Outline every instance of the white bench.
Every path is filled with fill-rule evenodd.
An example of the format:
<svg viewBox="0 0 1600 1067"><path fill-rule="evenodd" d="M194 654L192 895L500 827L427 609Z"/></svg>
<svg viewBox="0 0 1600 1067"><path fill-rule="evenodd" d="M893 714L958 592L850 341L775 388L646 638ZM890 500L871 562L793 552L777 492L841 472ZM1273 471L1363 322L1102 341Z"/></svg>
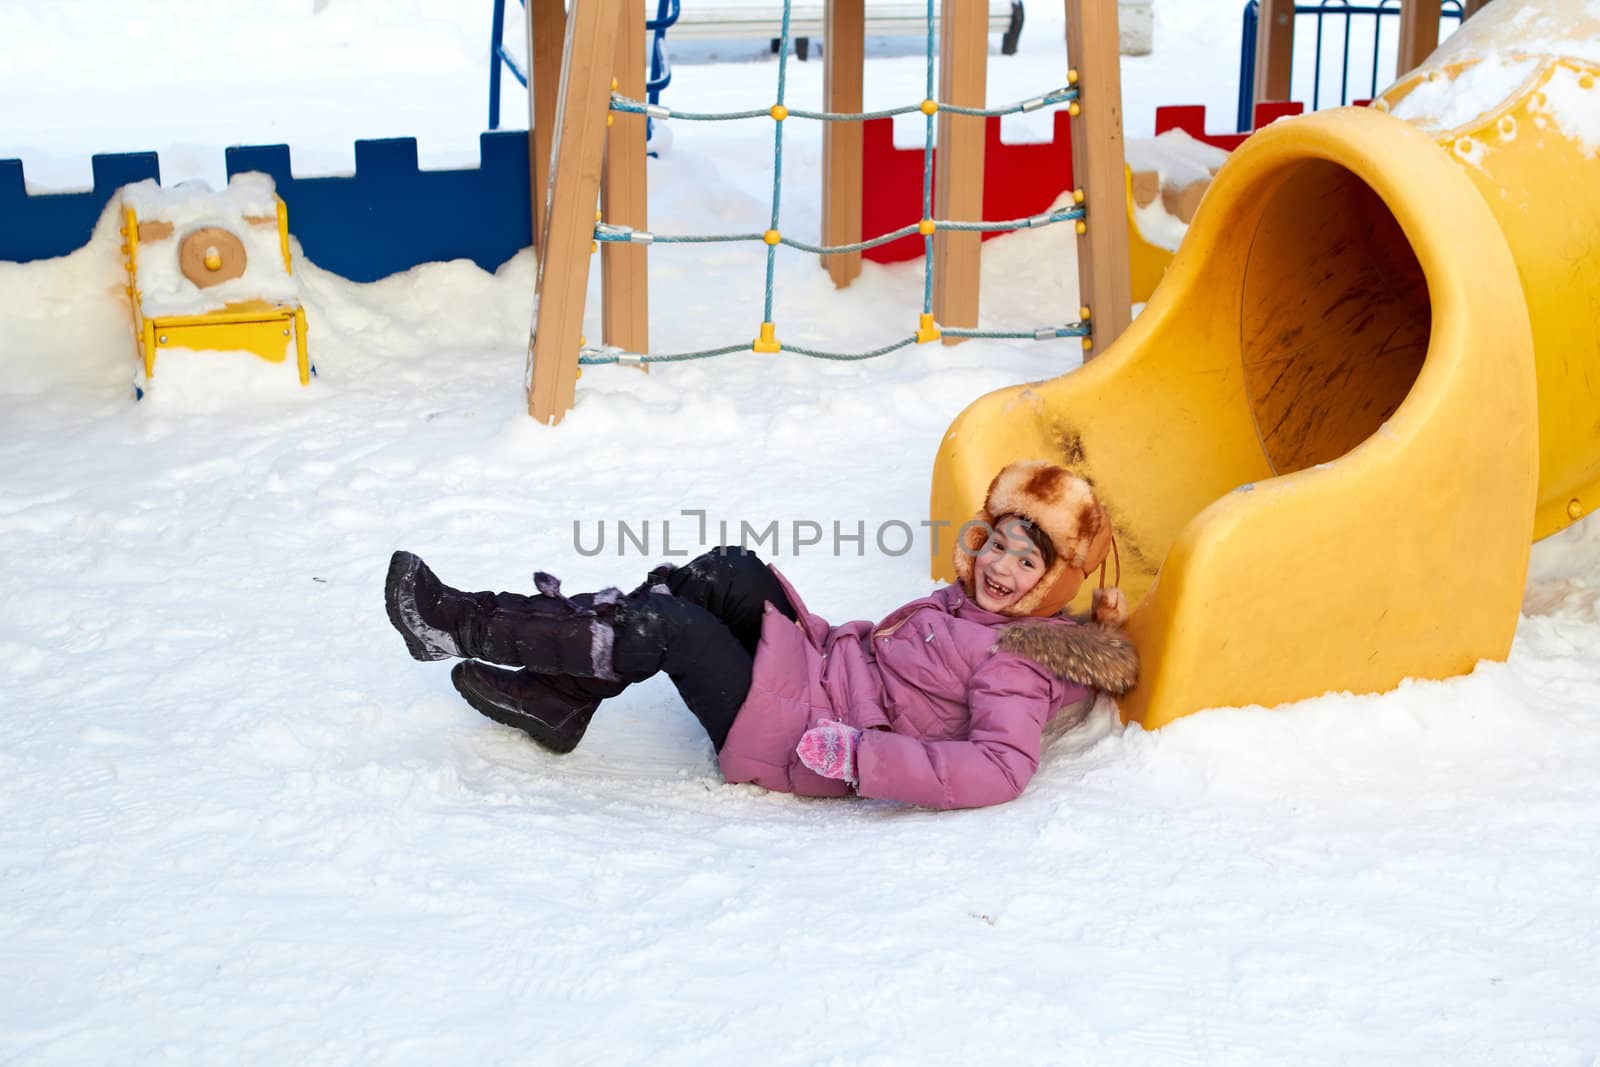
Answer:
<svg viewBox="0 0 1600 1067"><path fill-rule="evenodd" d="M781 39L782 5L778 2L743 5L706 5L693 0L681 0L680 19L665 32L668 41L749 38L767 38L776 50ZM924 3L868 1L865 6L865 34L891 36L926 33L928 12ZM824 6L814 1L791 5L790 34L799 59L807 59L810 39L824 39ZM1023 22L1023 0L989 0L989 32L1002 34L1002 54L1015 54ZM646 18L654 19L657 11L656 0L645 0ZM935 3L934 27L939 30L939 4Z"/></svg>

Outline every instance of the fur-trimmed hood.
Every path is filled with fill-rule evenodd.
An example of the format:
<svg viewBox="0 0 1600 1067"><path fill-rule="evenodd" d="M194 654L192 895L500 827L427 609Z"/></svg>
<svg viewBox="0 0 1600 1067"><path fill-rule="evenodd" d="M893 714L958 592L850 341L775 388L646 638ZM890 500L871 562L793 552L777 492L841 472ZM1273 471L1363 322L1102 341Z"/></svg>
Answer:
<svg viewBox="0 0 1600 1067"><path fill-rule="evenodd" d="M1064 680L1104 691L1119 697L1131 690L1138 681L1139 657L1133 642L1120 630L1102 624L1062 625L1045 621L1013 623L1004 627L996 644L998 650L1019 655L1045 667Z"/></svg>

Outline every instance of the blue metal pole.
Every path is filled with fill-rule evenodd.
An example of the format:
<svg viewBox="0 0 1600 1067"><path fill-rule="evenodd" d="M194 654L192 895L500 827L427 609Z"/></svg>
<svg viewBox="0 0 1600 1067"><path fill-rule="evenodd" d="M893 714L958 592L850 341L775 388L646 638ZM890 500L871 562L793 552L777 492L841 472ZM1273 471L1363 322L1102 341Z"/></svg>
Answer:
<svg viewBox="0 0 1600 1067"><path fill-rule="evenodd" d="M499 121L501 78L501 47L505 0L494 0L489 58L490 69L489 86L489 106L488 129L492 131L498 129Z"/></svg>
<svg viewBox="0 0 1600 1067"><path fill-rule="evenodd" d="M1248 133L1252 127L1254 83L1254 72L1257 44L1258 0L1249 0L1244 6L1241 23L1240 76L1236 122L1239 133Z"/></svg>

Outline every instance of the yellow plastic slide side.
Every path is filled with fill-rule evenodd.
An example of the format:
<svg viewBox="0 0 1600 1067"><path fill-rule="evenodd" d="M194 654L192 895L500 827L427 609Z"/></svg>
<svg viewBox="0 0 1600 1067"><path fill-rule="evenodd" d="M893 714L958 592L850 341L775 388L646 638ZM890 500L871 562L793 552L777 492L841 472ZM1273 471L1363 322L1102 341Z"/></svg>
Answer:
<svg viewBox="0 0 1600 1067"><path fill-rule="evenodd" d="M1600 507L1600 65L1580 59L1521 55L1515 50L1538 20L1509 18L1490 8L1481 27L1468 23L1476 35L1459 42L1458 49L1494 48L1487 56L1442 52L1380 96L1377 107L1420 111L1414 120L1448 151L1478 188L1513 251L1533 330L1539 398L1540 481L1534 536L1545 537ZM1464 122L1451 113L1451 100L1510 73L1509 93ZM1574 25L1562 25L1559 38L1566 43L1600 38L1600 10L1593 17L1572 11ZM1414 93L1438 103L1442 121L1405 104ZM1571 5L1556 1L1544 13L1549 20Z"/></svg>
<svg viewBox="0 0 1600 1067"><path fill-rule="evenodd" d="M1131 168L1125 167L1125 198L1129 235L1131 303L1138 304L1148 302L1174 256L1172 252L1149 241L1143 234L1137 221Z"/></svg>
<svg viewBox="0 0 1600 1067"><path fill-rule="evenodd" d="M1141 684L1122 701L1123 714L1152 728L1208 706L1280 704L1333 690L1382 691L1409 677L1445 677L1507 654L1516 623L1530 547L1537 473L1537 404L1530 325L1511 251L1472 180L1428 135L1389 114L1345 108L1277 123L1250 138L1221 169L1161 286L1127 332L1088 365L1058 379L995 392L973 403L951 426L935 460L932 517L958 525L973 515L992 475L1012 459L1038 458L1066 464L1091 478L1119 533L1125 589L1136 609L1128 627L1142 654ZM947 536L932 560L936 576L951 576Z"/></svg>

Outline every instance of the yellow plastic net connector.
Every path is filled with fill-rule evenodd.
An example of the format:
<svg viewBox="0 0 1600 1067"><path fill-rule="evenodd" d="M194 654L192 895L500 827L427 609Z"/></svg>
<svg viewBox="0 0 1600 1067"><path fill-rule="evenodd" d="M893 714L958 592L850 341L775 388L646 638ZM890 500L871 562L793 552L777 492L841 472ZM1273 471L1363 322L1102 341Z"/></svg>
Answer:
<svg viewBox="0 0 1600 1067"><path fill-rule="evenodd" d="M762 322L759 336L753 343L752 348L756 353L776 354L782 349L775 336L775 325L771 322Z"/></svg>
<svg viewBox="0 0 1600 1067"><path fill-rule="evenodd" d="M931 342L939 339L943 335L934 321L934 316L930 313L920 313L919 318L919 325L916 331L916 339L918 344Z"/></svg>
<svg viewBox="0 0 1600 1067"><path fill-rule="evenodd" d="M775 246L779 244L781 240L781 233L776 229L769 229L763 233L763 239L766 244L770 246Z"/></svg>
<svg viewBox="0 0 1600 1067"><path fill-rule="evenodd" d="M1079 81L1079 72L1075 69L1069 69L1066 76L1068 85L1073 86L1077 85Z"/></svg>
<svg viewBox="0 0 1600 1067"><path fill-rule="evenodd" d="M1090 351L1093 347L1093 340L1089 337L1084 337L1082 340L1082 347L1085 352Z"/></svg>
<svg viewBox="0 0 1600 1067"><path fill-rule="evenodd" d="M597 208L594 219L597 223L603 221L603 211Z"/></svg>
<svg viewBox="0 0 1600 1067"><path fill-rule="evenodd" d="M591 242L591 254L593 255L599 251L599 242L595 240Z"/></svg>
<svg viewBox="0 0 1600 1067"><path fill-rule="evenodd" d="M1074 204L1080 206L1084 204L1086 200L1086 196L1083 189L1079 188L1073 191L1073 200Z"/></svg>
<svg viewBox="0 0 1600 1067"><path fill-rule="evenodd" d="M1080 307L1080 311L1079 313L1081 322L1089 322L1091 318L1091 310L1089 306L1085 305Z"/></svg>
<svg viewBox="0 0 1600 1067"><path fill-rule="evenodd" d="M1081 105L1076 100L1069 102L1067 109L1070 116L1077 117L1081 114Z"/></svg>
<svg viewBox="0 0 1600 1067"><path fill-rule="evenodd" d="M774 104L769 110L770 115L775 121L782 122L788 116L788 109L782 104Z"/></svg>
<svg viewBox="0 0 1600 1067"><path fill-rule="evenodd" d="M1075 222L1075 231L1079 236L1086 234L1088 229L1086 221L1080 219Z"/></svg>
<svg viewBox="0 0 1600 1067"><path fill-rule="evenodd" d="M614 126L615 114L613 113L608 113L606 117L606 124L608 128Z"/></svg>
<svg viewBox="0 0 1600 1067"><path fill-rule="evenodd" d="M918 231L921 235L926 236L932 235L936 230L936 224L934 220L925 218L918 223Z"/></svg>
<svg viewBox="0 0 1600 1067"><path fill-rule="evenodd" d="M923 114L929 116L935 115L939 109L938 102L930 98L924 100L920 105L920 109Z"/></svg>
<svg viewBox="0 0 1600 1067"><path fill-rule="evenodd" d="M613 92L617 91L619 88L619 82L618 78L614 77L611 80L610 87Z"/></svg>

